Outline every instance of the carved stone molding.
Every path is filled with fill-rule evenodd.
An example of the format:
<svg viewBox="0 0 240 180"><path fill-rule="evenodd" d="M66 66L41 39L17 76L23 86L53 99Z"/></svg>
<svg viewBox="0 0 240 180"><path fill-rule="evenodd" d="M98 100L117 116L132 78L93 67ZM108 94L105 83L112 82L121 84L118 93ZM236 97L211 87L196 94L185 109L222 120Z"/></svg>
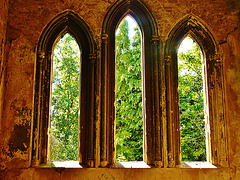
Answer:
<svg viewBox="0 0 240 180"><path fill-rule="evenodd" d="M101 40L107 40L109 36L107 35L109 34L102 34L101 38L103 39Z"/></svg>
<svg viewBox="0 0 240 180"><path fill-rule="evenodd" d="M195 18L191 17L188 19L187 26L195 27L197 24L197 20Z"/></svg>
<svg viewBox="0 0 240 180"><path fill-rule="evenodd" d="M131 3L132 0L126 0L127 5L128 4L132 4Z"/></svg>
<svg viewBox="0 0 240 180"><path fill-rule="evenodd" d="M38 58L43 59L45 58L45 52L41 52L37 54Z"/></svg>
<svg viewBox="0 0 240 180"><path fill-rule="evenodd" d="M69 17L67 15L65 18L64 16L64 21L67 22L69 21Z"/></svg>
<svg viewBox="0 0 240 180"><path fill-rule="evenodd" d="M94 166L94 160L87 160L87 167L93 168Z"/></svg>
<svg viewBox="0 0 240 180"><path fill-rule="evenodd" d="M93 54L89 54L89 59L91 64L94 64L96 60L96 56L97 57L95 53Z"/></svg>
<svg viewBox="0 0 240 180"><path fill-rule="evenodd" d="M170 167L174 167L175 165L175 163L172 153L168 153L169 162L168 165Z"/></svg>
<svg viewBox="0 0 240 180"><path fill-rule="evenodd" d="M216 54L212 56L210 60L213 64L215 68L220 68L222 65L222 58L220 54Z"/></svg>
<svg viewBox="0 0 240 180"><path fill-rule="evenodd" d="M156 167L162 167L163 165L162 161L154 161L155 168Z"/></svg>
<svg viewBox="0 0 240 180"><path fill-rule="evenodd" d="M157 45L158 44L160 40L160 36L154 35L153 37L152 35L151 43L152 41L153 45Z"/></svg>
<svg viewBox="0 0 240 180"><path fill-rule="evenodd" d="M166 56L164 59L165 64L168 65L172 62L172 60L171 56Z"/></svg>
<svg viewBox="0 0 240 180"><path fill-rule="evenodd" d="M104 160L103 159L100 163L101 168L102 167L106 167L108 165L108 161Z"/></svg>

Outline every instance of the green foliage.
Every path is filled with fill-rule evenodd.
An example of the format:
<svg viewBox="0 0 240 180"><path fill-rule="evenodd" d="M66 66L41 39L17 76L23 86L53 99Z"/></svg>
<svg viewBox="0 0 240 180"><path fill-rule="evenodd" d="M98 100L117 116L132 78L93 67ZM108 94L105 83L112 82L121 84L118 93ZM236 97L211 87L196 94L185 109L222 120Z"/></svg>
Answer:
<svg viewBox="0 0 240 180"><path fill-rule="evenodd" d="M63 160L77 160L78 150L78 125L79 103L79 83L80 61L80 53L79 48L76 42L71 35L67 34L59 40L55 47L53 60L52 87L52 93L51 116L51 121L50 144L50 161Z"/></svg>
<svg viewBox="0 0 240 180"><path fill-rule="evenodd" d="M139 161L143 160L143 133L142 110L142 88L141 69L142 71L141 62L141 39L140 32L138 28L135 29L135 35L133 38L133 42L130 41L129 36L129 31L128 22L124 19L119 26L119 31L116 37L116 137L117 159L120 161L131 161L135 160Z"/></svg>
<svg viewBox="0 0 240 180"><path fill-rule="evenodd" d="M129 39L129 30L128 23L125 19L119 26L118 34L116 36L116 137L117 159L120 161L131 161L135 160L139 161L143 160L143 133L142 110L142 82L141 73L142 69L141 64L141 36L138 28L135 29L135 34L132 40ZM79 90L80 56L78 45L71 35L67 34L56 44L54 52L52 80L51 124L50 141L50 161L63 160L77 160L78 148ZM181 148L183 161L206 161L205 127L204 118L203 90L202 73L202 65L200 52L196 44L186 53L179 53L178 58L180 109L181 137Z"/></svg>
<svg viewBox="0 0 240 180"><path fill-rule="evenodd" d="M185 53L183 52L179 53L178 58L178 71L179 87L180 109L180 119L181 139L181 143L182 161L206 161L206 146L205 133L204 110L203 87L202 64L200 51L195 43L192 48Z"/></svg>

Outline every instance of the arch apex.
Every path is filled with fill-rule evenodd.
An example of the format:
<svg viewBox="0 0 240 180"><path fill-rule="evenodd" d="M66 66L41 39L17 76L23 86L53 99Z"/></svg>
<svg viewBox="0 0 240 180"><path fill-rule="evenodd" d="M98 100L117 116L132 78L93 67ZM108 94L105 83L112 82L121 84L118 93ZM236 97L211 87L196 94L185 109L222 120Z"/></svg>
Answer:
<svg viewBox="0 0 240 180"><path fill-rule="evenodd" d="M202 50L204 50L204 53L208 54L210 56L213 54L217 54L218 52L218 47L214 38L212 34L205 23L200 19L197 17L193 15L188 14L180 20L178 22L172 29L169 34L167 40L165 48L165 54L169 55L172 51L176 50L176 49L184 38L189 35L196 41Z"/></svg>
<svg viewBox="0 0 240 180"><path fill-rule="evenodd" d="M69 10L66 10L56 16L52 19L50 21L47 25L43 30L39 39L38 48L37 46L37 51L40 52L46 51L49 47L53 45L55 40L60 36L67 32L68 32L75 37L79 45L81 44L79 39L77 37L79 36L78 33L83 33L87 40L88 41L91 53L94 53L96 44L95 44L92 32L91 32L90 28L85 21L74 12ZM80 31L80 32L77 31L81 30Z"/></svg>
<svg viewBox="0 0 240 180"><path fill-rule="evenodd" d="M141 30L143 30L145 25L146 26L150 27L150 30L151 36L156 35L158 35L158 32L157 23L151 11L145 4L142 0L118 0L111 6L106 14L105 18L104 18L102 30L102 34L110 34L111 29L114 27L115 30L119 22L128 14L132 16L135 19L139 26Z"/></svg>

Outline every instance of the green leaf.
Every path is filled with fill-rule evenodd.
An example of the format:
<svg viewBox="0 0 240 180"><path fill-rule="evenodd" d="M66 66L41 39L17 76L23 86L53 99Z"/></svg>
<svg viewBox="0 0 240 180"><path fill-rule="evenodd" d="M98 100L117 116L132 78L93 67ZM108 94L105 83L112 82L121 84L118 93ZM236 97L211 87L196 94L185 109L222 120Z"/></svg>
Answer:
<svg viewBox="0 0 240 180"><path fill-rule="evenodd" d="M143 160L143 133L142 110L142 82L141 73L142 69L141 64L141 39L140 32L138 28L135 29L135 35L132 40L129 38L129 34L128 22L124 19L119 26L118 34L116 36L116 137L117 159L120 161L139 161Z"/></svg>
<svg viewBox="0 0 240 180"><path fill-rule="evenodd" d="M195 43L192 48L185 53L181 51L178 55L178 73L179 85L178 87L180 103L179 102L180 110L180 118L181 140L181 145L182 161L206 161L206 152L205 129L204 114L203 91L202 63L200 51Z"/></svg>
<svg viewBox="0 0 240 180"><path fill-rule="evenodd" d="M52 95L51 118L50 148L50 160L54 161L59 160L77 160L78 152L78 133L79 91L79 86L80 64L80 53L79 48L76 42L73 37L69 34L65 34L59 41L56 45L54 51L52 81Z"/></svg>

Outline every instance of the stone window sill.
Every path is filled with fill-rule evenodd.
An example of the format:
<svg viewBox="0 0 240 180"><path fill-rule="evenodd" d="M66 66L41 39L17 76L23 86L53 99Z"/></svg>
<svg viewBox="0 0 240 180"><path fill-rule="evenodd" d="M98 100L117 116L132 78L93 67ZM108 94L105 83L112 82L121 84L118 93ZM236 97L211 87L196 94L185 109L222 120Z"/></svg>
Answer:
<svg viewBox="0 0 240 180"><path fill-rule="evenodd" d="M201 168L199 169L204 168L217 168L217 167L208 162L196 161L186 161L182 162L179 166L176 167L181 168Z"/></svg>
<svg viewBox="0 0 240 180"><path fill-rule="evenodd" d="M53 161L41 167L52 168L83 168L79 163L78 161ZM194 161L185 161L176 167L179 168L200 168L198 169L205 168L217 168L217 167L208 162ZM145 162L141 161L132 161L128 162L117 162L110 168L151 168L151 166L147 165Z"/></svg>

